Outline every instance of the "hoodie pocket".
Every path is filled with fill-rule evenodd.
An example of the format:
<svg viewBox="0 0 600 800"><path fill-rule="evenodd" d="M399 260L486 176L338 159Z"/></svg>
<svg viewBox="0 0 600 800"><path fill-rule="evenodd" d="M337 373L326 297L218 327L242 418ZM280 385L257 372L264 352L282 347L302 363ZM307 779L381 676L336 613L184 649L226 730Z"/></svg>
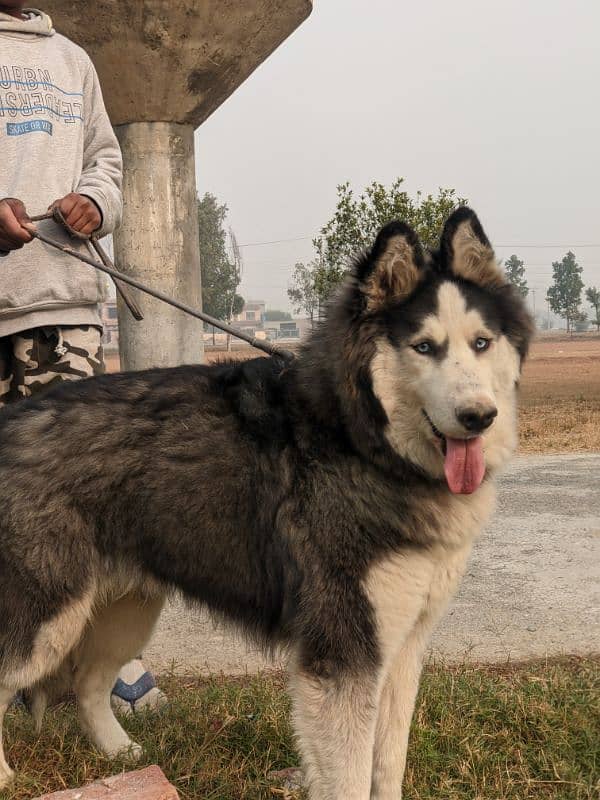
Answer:
<svg viewBox="0 0 600 800"><path fill-rule="evenodd" d="M107 295L107 280L104 274L90 266L82 263L62 252L51 248L38 241L34 241L20 250L10 253L0 264L0 316L15 315L22 311L41 310L65 305L78 306L94 305L103 302ZM85 254L89 253L85 244L76 246ZM74 246L69 239L68 244Z"/></svg>

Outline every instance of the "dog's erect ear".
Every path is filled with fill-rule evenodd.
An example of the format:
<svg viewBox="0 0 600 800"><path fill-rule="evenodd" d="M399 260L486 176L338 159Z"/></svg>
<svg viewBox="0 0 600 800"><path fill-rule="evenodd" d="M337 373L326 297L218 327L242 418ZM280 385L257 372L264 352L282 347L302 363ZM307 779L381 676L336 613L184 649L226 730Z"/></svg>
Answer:
<svg viewBox="0 0 600 800"><path fill-rule="evenodd" d="M423 252L416 233L405 222L393 221L381 229L370 251L360 262L358 278L369 310L375 310L387 303L406 299L413 293L422 278L425 264Z"/></svg>
<svg viewBox="0 0 600 800"><path fill-rule="evenodd" d="M440 250L443 266L457 276L470 281L484 288L498 288L506 284L506 278L497 263L493 249L474 211L463 205L451 214L445 224L442 236Z"/></svg>

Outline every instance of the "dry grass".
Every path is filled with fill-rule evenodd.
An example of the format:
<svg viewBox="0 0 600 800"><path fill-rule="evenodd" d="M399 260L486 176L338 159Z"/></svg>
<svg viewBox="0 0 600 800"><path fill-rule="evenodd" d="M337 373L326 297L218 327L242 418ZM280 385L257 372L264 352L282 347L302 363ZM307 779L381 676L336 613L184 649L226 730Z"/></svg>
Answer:
<svg viewBox="0 0 600 800"><path fill-rule="evenodd" d="M507 667L430 667L424 675L411 738L405 797L409 800L588 800L598 797L600 769L600 661L590 658L535 663ZM178 789L182 800L261 800L286 796L283 788L268 778L270 772L298 765L289 722L289 702L281 674L268 674L246 679L188 679L166 678L160 681L171 699L170 709L159 716L151 714L126 721L126 726L146 750L143 764L158 763ZM110 762L98 755L77 730L73 707L65 706L53 711L40 738L36 735L30 718L22 711L8 714L8 755L21 774L15 787L0 798L26 800L45 792L78 786L128 766ZM300 792L287 794L289 799L302 797Z"/></svg>
<svg viewBox="0 0 600 800"><path fill-rule="evenodd" d="M540 339L534 343L524 370L521 393L520 436L520 451L526 453L600 451L600 337L588 335L570 337L551 337Z"/></svg>
<svg viewBox="0 0 600 800"><path fill-rule="evenodd" d="M521 407L519 432L520 438L519 453L545 453L600 452L600 397L587 399L583 394L579 399L569 400L557 399L546 401L541 400Z"/></svg>

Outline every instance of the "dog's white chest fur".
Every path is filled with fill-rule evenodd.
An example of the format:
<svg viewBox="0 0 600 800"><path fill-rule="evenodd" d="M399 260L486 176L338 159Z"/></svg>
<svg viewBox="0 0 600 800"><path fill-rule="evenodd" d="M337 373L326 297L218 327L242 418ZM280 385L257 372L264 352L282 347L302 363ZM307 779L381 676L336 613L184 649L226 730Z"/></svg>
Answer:
<svg viewBox="0 0 600 800"><path fill-rule="evenodd" d="M453 499L444 527L444 534L439 544L428 549L409 549L386 558L371 569L365 582L366 591L374 609L379 642L384 663L392 660L411 634L426 638L443 613L463 574L473 541L489 517L494 505L494 486L488 482L474 495L467 497L460 496Z"/></svg>

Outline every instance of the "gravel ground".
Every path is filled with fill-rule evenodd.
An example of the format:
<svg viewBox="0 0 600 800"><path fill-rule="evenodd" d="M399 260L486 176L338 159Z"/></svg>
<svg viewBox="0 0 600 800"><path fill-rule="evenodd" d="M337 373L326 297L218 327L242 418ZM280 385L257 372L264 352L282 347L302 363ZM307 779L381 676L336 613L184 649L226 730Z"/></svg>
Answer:
<svg viewBox="0 0 600 800"><path fill-rule="evenodd" d="M566 654L587 654L600 651L600 454L526 456L516 459L501 480L498 509L492 524L477 542L461 588L432 642L431 657L446 661L500 662ZM158 672L172 668L181 673L193 671L238 673L273 666L231 632L216 627L203 615L174 604L165 610L155 636L145 652L145 664Z"/></svg>

